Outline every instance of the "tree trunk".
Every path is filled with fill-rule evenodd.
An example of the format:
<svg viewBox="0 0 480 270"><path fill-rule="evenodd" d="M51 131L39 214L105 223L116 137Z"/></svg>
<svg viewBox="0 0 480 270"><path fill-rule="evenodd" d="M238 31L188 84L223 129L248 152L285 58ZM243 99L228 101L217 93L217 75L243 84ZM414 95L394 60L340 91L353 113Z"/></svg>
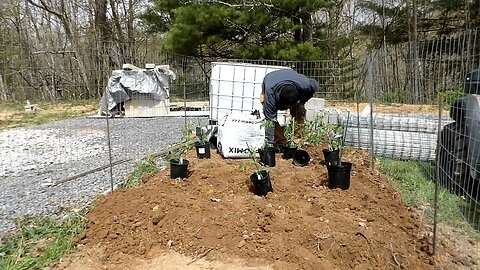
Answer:
<svg viewBox="0 0 480 270"><path fill-rule="evenodd" d="M6 87L4 83L2 75L0 73L0 100L2 100L6 101L8 98L8 92Z"/></svg>
<svg viewBox="0 0 480 270"><path fill-rule="evenodd" d="M80 58L79 60L80 55L79 44L80 44L76 35L73 31L73 26L70 19L66 6L65 0L60 0L60 10L56 10L51 7L44 2L46 1L40 1L40 5L33 0L27 0L30 4L54 15L61 21L64 28L67 39L71 41L72 45L72 51L74 51L74 58L77 62L81 77L88 96L92 94L86 72L85 63Z"/></svg>

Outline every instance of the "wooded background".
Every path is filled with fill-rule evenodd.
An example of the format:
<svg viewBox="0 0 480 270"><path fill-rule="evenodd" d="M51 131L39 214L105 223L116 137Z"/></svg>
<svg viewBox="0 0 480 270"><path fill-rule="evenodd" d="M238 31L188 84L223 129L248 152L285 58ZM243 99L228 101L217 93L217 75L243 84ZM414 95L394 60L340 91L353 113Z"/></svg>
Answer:
<svg viewBox="0 0 480 270"><path fill-rule="evenodd" d="M365 1L349 0L208 0L202 1L166 0L13 0L0 2L0 100L24 100L81 99L98 98L104 90L111 70L121 68L122 64L129 63L142 67L147 63L172 64L178 74L188 74L188 69L194 65L203 70L202 76L186 76L191 80L204 83L208 76L208 61L223 59L264 59L297 61L305 63L322 60L345 61L336 71L350 71L363 64L372 50L386 47L384 58L400 59L404 62L418 63L423 59L448 52L452 54L452 44L458 42L456 52L472 60L467 66L477 65L474 55L478 55L477 28L480 24L480 0L407 0L398 1L388 0ZM410 84L399 83L398 89L407 89L413 94L405 98L405 102L414 102L420 91L421 83L414 80ZM428 73L428 65L404 64L407 68L406 74L412 73L415 78ZM441 46L428 40L444 40ZM453 71L457 76L468 68ZM403 57L397 57L401 47ZM341 96L350 99L353 95ZM446 86L441 89L451 89Z"/></svg>

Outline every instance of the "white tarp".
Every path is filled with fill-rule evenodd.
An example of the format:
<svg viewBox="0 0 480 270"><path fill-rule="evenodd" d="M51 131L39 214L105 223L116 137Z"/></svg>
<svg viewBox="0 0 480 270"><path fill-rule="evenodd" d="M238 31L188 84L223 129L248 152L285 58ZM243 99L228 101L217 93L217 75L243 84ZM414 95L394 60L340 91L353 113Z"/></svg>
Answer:
<svg viewBox="0 0 480 270"><path fill-rule="evenodd" d="M108 111L110 112L116 105L131 99L132 95L137 94L146 94L150 96L152 100L165 100L169 98L169 80L171 79L175 80L175 74L169 67L164 65L149 69L116 70L112 72L112 76L109 78L106 90L108 101ZM103 95L100 102L100 106L102 114L105 114L107 111L105 99L105 95Z"/></svg>

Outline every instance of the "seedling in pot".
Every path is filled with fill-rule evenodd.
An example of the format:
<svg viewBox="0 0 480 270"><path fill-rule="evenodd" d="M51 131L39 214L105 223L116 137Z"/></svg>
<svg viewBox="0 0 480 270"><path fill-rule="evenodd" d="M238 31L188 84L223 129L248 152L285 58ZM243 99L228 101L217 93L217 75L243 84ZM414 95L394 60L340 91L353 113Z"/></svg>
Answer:
<svg viewBox="0 0 480 270"><path fill-rule="evenodd" d="M262 173L260 172L268 172L270 171L270 167L266 166L259 162L256 158L256 153L257 151L255 147L250 147L247 142L247 145L249 153L249 159L241 163L240 162L240 167L242 170L246 170L248 168L252 165L255 167L255 173L260 174Z"/></svg>
<svg viewBox="0 0 480 270"><path fill-rule="evenodd" d="M207 142L207 128L203 126L198 126L200 127L196 127L196 132L197 142L203 145L204 144Z"/></svg>
<svg viewBox="0 0 480 270"><path fill-rule="evenodd" d="M256 195L261 196L267 195L267 193L273 191L270 180L269 172L269 168L266 166L264 166L258 162L255 157L256 155L256 150L254 147L250 147L247 142L247 146L249 150L249 160L241 164L242 169L246 170L252 163L255 167L255 171L250 177L250 181L252 182L254 189Z"/></svg>
<svg viewBox="0 0 480 270"><path fill-rule="evenodd" d="M273 167L276 165L275 160L275 152L274 145L265 137L263 146L259 149L260 158L261 162L268 166ZM266 119L263 119L261 125L266 129L275 127L274 126L274 121Z"/></svg>
<svg viewBox="0 0 480 270"><path fill-rule="evenodd" d="M324 128L324 140L327 144L328 145L327 149L324 149L323 152L325 160L326 165L331 165L339 163L339 148L341 145L342 137L341 132L341 128L340 126L332 125L326 125Z"/></svg>
<svg viewBox="0 0 480 270"><path fill-rule="evenodd" d="M183 155L183 154L185 151L185 149L181 146L183 145L175 145L170 149L169 149L165 156L166 161L182 164L184 160Z"/></svg>
<svg viewBox="0 0 480 270"><path fill-rule="evenodd" d="M349 116L345 128L339 125L326 125L324 134L325 140L328 144L328 148L323 150L323 151L327 165L337 164L341 164L341 156L345 143L345 139L348 123Z"/></svg>
<svg viewBox="0 0 480 270"><path fill-rule="evenodd" d="M349 112L348 110L347 119L344 129L343 127L343 133L341 137L342 138L341 143L339 147L339 164L341 164L343 152L343 149L345 145L346 136L349 123L350 114L350 110Z"/></svg>
<svg viewBox="0 0 480 270"><path fill-rule="evenodd" d="M328 184L329 188L340 188L344 190L349 189L350 185L350 174L352 166L352 163L346 162L342 162L342 156L343 150L345 143L346 134L348 126L349 120L349 112L347 120L344 130L343 128L343 135L341 135L341 140L337 150L339 150L338 163L334 163L327 166L328 172Z"/></svg>
<svg viewBox="0 0 480 270"><path fill-rule="evenodd" d="M179 142L170 148L166 154L165 159L170 162L170 174L172 179L179 178L186 178L187 174L189 161L184 158L184 154L191 149L194 141L191 136L191 128L190 130L187 125L182 131L182 137Z"/></svg>
<svg viewBox="0 0 480 270"><path fill-rule="evenodd" d="M208 140L207 142L207 128L203 126L199 126L201 127L196 127L196 134L197 140L195 143L197 157L201 159L204 158L210 158L210 144Z"/></svg>

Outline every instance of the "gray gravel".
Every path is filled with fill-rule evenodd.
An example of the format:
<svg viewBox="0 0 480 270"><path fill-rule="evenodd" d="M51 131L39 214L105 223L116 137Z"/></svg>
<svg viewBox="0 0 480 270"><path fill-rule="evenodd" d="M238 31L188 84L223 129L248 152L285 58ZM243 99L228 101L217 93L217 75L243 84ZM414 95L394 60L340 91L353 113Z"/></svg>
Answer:
<svg viewBox="0 0 480 270"><path fill-rule="evenodd" d="M105 169L56 186L50 184L109 163L106 120L98 118L78 118L62 121L58 121L43 125L24 128L7 129L0 132L0 237L14 228L14 219L26 215L41 215L56 218L62 217L69 209L81 207L89 203L96 197L110 188L110 169ZM184 117L163 117L159 118L118 118L110 119L110 133L113 161L128 159L134 160L113 167L114 184L119 184L132 169L135 162L149 154L161 152L167 146L178 140L185 121ZM194 125L207 123L207 117L199 118L187 117Z"/></svg>

